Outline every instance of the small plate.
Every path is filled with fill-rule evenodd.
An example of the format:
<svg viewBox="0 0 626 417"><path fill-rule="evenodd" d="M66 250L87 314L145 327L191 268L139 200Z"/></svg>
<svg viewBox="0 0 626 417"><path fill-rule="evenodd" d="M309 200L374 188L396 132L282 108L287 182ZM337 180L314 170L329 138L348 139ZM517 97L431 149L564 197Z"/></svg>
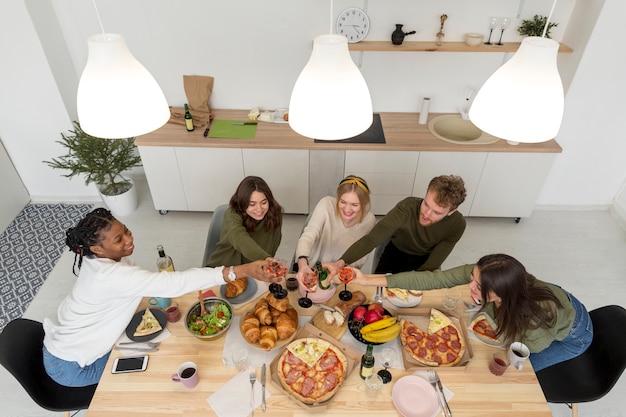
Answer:
<svg viewBox="0 0 626 417"><path fill-rule="evenodd" d="M387 300L392 304L397 307L402 308L408 308L417 306L422 300L422 296L415 296L408 293L408 299L409 300L405 301L400 298L395 296L391 296L387 294Z"/></svg>
<svg viewBox="0 0 626 417"><path fill-rule="evenodd" d="M365 325L365 322L360 322L353 319L354 310L349 314L347 324L348 322L348 329L354 338L360 342L364 344L380 345L387 342L371 342L364 340L359 330ZM383 308L386 315L393 316L388 310ZM367 308L368 306L366 303L365 307Z"/></svg>
<svg viewBox="0 0 626 417"><path fill-rule="evenodd" d="M497 330L497 325L493 321L487 314L483 313L478 313L470 322L468 329L475 335L478 340L487 345L495 347L499 347L503 346L503 342L499 341L495 341L480 334L473 331L473 324L474 322L483 318L487 320L487 321L491 326L494 330Z"/></svg>
<svg viewBox="0 0 626 417"><path fill-rule="evenodd" d="M151 340L160 334L163 330L161 330L152 334L143 336L134 336L137 327L140 323L145 310L141 310L134 315L126 329L125 332L128 338L133 341L138 342L143 342ZM164 330L166 328L167 320L166 314L162 310L154 308L150 308L150 310L161 326Z"/></svg>
<svg viewBox="0 0 626 417"><path fill-rule="evenodd" d="M400 414L405 417L433 417L439 408L437 395L431 384L419 376L409 375L401 378L395 383L392 389L392 401L395 407Z"/></svg>
<svg viewBox="0 0 626 417"><path fill-rule="evenodd" d="M220 286L220 296L225 299L230 303L234 305L244 303L248 301L253 298L256 293L257 289L257 284L255 279L247 277L247 287L242 293L235 297L229 298L225 296L226 284Z"/></svg>

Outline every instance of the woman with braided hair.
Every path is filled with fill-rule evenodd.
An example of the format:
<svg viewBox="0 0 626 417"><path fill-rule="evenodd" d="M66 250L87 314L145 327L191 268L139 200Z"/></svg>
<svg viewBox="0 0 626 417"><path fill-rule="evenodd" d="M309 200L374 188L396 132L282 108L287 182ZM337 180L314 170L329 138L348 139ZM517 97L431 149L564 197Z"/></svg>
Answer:
<svg viewBox="0 0 626 417"><path fill-rule="evenodd" d="M72 291L59 305L57 321L47 318L43 321L45 333L43 354L46 371L58 384L69 386L85 386L97 383L101 377L112 347L135 313L144 296L175 297L194 291L223 284L229 281L229 269L222 266L214 268L196 268L174 272L151 272L136 266L129 257L135 250L131 231L103 208L98 208L89 213L73 228L66 231L66 243L75 256L73 271L78 277ZM258 261L230 268L237 277L249 276L263 281L270 282L282 280L262 270L266 261Z"/></svg>

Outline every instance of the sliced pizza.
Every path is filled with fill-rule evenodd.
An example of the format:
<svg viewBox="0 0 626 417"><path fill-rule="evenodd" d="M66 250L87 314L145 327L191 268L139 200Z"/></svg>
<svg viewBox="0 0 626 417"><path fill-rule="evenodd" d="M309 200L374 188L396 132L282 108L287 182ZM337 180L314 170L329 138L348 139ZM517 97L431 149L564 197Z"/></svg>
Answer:
<svg viewBox="0 0 626 417"><path fill-rule="evenodd" d="M162 327L158 321L152 313L149 308L146 308L141 320L135 331L134 336L145 336L153 334L158 332L162 330Z"/></svg>
<svg viewBox="0 0 626 417"><path fill-rule="evenodd" d="M432 308L429 320L428 333L431 334L435 334L440 330L452 324L451 319L439 310Z"/></svg>
<svg viewBox="0 0 626 417"><path fill-rule="evenodd" d="M487 316L483 313L476 316L471 322L469 327L474 333L478 338L486 343L494 345L498 345L502 343L497 336L495 323Z"/></svg>
<svg viewBox="0 0 626 417"><path fill-rule="evenodd" d="M322 403L333 397L348 373L348 362L342 351L332 344L321 339L313 338L295 340L284 350L277 362L277 375L283 387L289 394L302 403L312 405ZM314 357L318 358L313 362ZM308 362L303 362L303 358Z"/></svg>

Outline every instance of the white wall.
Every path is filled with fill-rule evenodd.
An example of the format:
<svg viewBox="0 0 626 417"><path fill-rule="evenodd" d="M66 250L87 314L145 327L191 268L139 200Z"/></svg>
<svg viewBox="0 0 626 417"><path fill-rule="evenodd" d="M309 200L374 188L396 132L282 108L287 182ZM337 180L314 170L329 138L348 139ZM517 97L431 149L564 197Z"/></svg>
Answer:
<svg viewBox="0 0 626 417"><path fill-rule="evenodd" d="M106 32L122 33L133 54L151 71L163 89L170 104L181 105L185 100L182 82L182 74L213 75L216 79L211 104L217 108L286 107L292 86L309 57L313 37L330 31L329 1L309 0L287 1L282 0L248 1L189 0L182 2L163 0L106 0L97 3ZM63 98L73 95L76 86L67 80L81 73L86 61L86 38L100 31L92 2L81 0L52 0L51 26L60 25L66 45L53 44L56 52L68 54L73 71L57 63L47 65L44 51L50 51L50 41L39 42L23 1L32 9L39 2L28 0L2 0L0 27L1 56L20 56L19 62L28 70L0 70L0 133L33 199L60 196L95 195L95 189L85 189L80 181L69 182L42 164L41 160L60 155L60 150L52 144L70 125L75 110L63 106ZM585 54L562 57L566 86L570 85L564 122L558 141L564 147L540 200L541 205L609 206L626 174L623 170L624 149L617 143L617 119L607 121L600 112L593 121L596 126L602 122L602 144L594 149L588 138L587 122L579 115L592 89L594 102L616 110L623 102L613 80L619 72L605 73L598 89L593 87L603 67L595 62L608 60L623 70L624 51L611 41L619 38L616 34L595 34L586 46L587 37L578 38L573 34L590 33L597 14L601 20L599 26L623 33L616 20L626 12L626 5L617 0L560 0L552 20L560 23L552 35ZM370 86L375 111L417 111L422 95L432 96L431 112L454 112L461 103L468 87L478 87L504 60L504 54L486 53L377 53L353 54ZM403 23L405 31L418 30L406 40L434 40L442 13L449 15L445 26L446 40L460 40L465 32L486 32L488 16L509 16L514 18L510 28L505 31L503 41L520 41L516 31L520 19L515 19L520 0L409 0L375 1L335 0L333 17L347 7L367 5L372 27L366 40L388 40L397 23ZM526 0L521 19L548 13L552 2L543 0ZM591 27L569 33L568 20L592 15L583 21ZM13 115L17 105L29 111L31 121L26 128ZM39 33L56 33L40 27L47 24L41 13L33 13ZM579 175L581 162L587 162L590 154L594 162L586 164L585 179ZM19 45L9 42L7 38L19 38ZM610 172L617 182L606 180ZM33 143L24 146L24 137ZM626 89L618 84L623 97Z"/></svg>

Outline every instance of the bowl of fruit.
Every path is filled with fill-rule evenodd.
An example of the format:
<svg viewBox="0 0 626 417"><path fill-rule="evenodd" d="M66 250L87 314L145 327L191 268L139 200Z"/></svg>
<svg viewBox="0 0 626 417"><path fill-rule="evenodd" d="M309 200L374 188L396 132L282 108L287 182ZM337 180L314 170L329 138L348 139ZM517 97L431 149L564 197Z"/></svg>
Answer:
<svg viewBox="0 0 626 417"><path fill-rule="evenodd" d="M400 334L400 325L396 317L378 303L370 303L372 304L358 306L351 312L348 318L348 328L353 337L357 340L365 344L379 345L395 339Z"/></svg>

